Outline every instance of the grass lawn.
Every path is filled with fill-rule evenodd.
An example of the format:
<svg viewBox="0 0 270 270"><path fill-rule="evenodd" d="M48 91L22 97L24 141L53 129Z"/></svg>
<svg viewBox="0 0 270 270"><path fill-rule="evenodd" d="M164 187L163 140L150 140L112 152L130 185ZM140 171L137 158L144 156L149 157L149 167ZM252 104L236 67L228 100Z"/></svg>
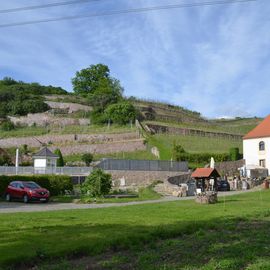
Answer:
<svg viewBox="0 0 270 270"><path fill-rule="evenodd" d="M167 269L204 270L217 269L221 270L258 269L270 269L270 239L269 235L270 215L270 191L258 191L219 199L219 203L214 205L199 205L192 201L182 201L111 208L32 213L0 214L0 264L3 268L15 263L31 262L38 265L35 269L87 269L115 269Z"/></svg>
<svg viewBox="0 0 270 270"><path fill-rule="evenodd" d="M172 152L173 144L174 143L182 145L185 150L190 153L228 153L230 148L235 147L239 147L241 153L242 151L242 141L238 141L218 138L199 137L195 136L191 136L169 135L156 135L149 137L149 144L152 145L157 146L160 152L160 158L163 160L170 160L172 156Z"/></svg>
<svg viewBox="0 0 270 270"><path fill-rule="evenodd" d="M94 155L94 159L95 161L99 160L103 158L107 158L124 159L129 159L152 160L156 160L157 158L147 150L137 150L139 151L128 152L124 152L105 154L96 154ZM65 163L66 162L73 162L82 161L82 154L76 154L72 155L68 155L64 156Z"/></svg>
<svg viewBox="0 0 270 270"><path fill-rule="evenodd" d="M51 198L51 201L55 202L64 203L76 202L77 203L119 203L136 201L140 201L153 200L161 198L161 195L154 191L152 187L151 186L144 188L140 188L138 192L134 192L131 194L137 195L137 197L127 198L98 198L95 200L94 198L87 196L80 196L82 197L69 195L57 196ZM127 193L130 194L132 193Z"/></svg>

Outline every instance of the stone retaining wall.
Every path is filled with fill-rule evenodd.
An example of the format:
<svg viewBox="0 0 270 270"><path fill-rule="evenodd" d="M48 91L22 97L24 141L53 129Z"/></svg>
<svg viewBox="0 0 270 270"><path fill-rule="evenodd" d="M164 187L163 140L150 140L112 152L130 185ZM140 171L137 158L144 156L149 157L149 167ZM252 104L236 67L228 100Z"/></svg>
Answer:
<svg viewBox="0 0 270 270"><path fill-rule="evenodd" d="M10 138L0 139L0 147L4 148L15 147L19 147L24 144L26 144L30 147L39 147L41 146L40 142L47 144L65 145L76 144L83 144L88 143L93 144L110 143L119 141L132 140L138 139L139 137L138 133L134 132L129 133L109 134L103 135L105 134L78 134L75 139L75 134L53 135L48 134L48 135L37 136L29 137Z"/></svg>
<svg viewBox="0 0 270 270"><path fill-rule="evenodd" d="M179 172L154 171L149 172L147 171L105 171L112 175L113 180L122 181L122 183L125 183L125 186L130 187L143 187L147 186L151 184L155 181L165 181L170 177L174 176L179 175Z"/></svg>

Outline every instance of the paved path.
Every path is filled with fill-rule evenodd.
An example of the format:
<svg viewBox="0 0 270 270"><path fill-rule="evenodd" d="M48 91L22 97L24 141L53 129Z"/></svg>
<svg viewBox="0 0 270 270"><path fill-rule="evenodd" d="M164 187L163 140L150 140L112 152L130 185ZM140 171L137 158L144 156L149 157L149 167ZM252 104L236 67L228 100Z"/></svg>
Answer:
<svg viewBox="0 0 270 270"><path fill-rule="evenodd" d="M185 197L181 198L173 197L166 197L157 200L141 201L130 202L122 203L115 203L93 204L86 204L64 203L49 203L45 204L39 203L34 203L26 204L19 202L0 202L0 214L5 213L28 212L36 212L53 211L62 210L85 209L94 209L99 208L118 207L132 205L136 205L156 203L160 203L174 201L178 201L191 200L195 197ZM255 191L257 190L250 190L246 191L241 191L219 192L218 195L220 197L225 196L229 196L239 194Z"/></svg>

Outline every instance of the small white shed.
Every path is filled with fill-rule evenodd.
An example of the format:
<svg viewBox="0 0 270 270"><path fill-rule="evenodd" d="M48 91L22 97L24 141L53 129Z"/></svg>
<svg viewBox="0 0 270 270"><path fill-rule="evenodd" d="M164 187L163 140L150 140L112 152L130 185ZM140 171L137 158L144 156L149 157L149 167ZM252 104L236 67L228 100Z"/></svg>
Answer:
<svg viewBox="0 0 270 270"><path fill-rule="evenodd" d="M34 168L36 172L41 173L53 172L55 170L57 162L58 156L50 151L51 150L46 147L42 149L38 152L39 153L34 154L32 158L33 158L34 162Z"/></svg>

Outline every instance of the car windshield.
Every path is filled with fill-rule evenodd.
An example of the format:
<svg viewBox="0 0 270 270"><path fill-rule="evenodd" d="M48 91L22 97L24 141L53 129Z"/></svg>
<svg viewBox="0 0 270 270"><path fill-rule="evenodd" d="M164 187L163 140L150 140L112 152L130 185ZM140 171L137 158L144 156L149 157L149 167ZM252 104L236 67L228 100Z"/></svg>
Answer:
<svg viewBox="0 0 270 270"><path fill-rule="evenodd" d="M24 186L28 188L35 189L41 188L39 185L33 182L26 182L28 183L24 183Z"/></svg>

